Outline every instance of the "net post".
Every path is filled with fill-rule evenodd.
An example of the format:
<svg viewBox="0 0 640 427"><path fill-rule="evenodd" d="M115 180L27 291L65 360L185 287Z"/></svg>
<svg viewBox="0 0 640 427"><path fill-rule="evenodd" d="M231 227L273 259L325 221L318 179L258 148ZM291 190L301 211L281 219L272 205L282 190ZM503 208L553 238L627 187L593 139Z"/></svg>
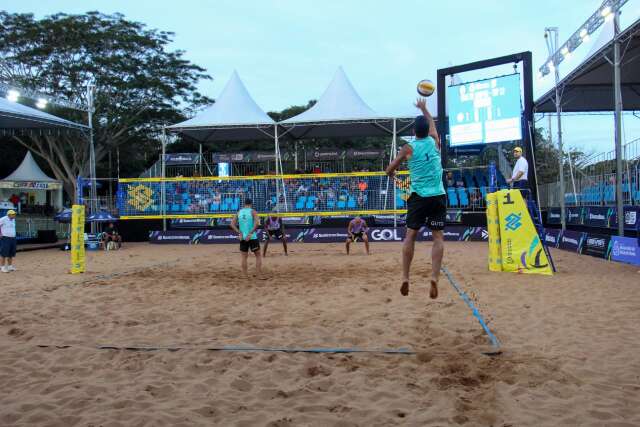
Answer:
<svg viewBox="0 0 640 427"><path fill-rule="evenodd" d="M162 179L161 184L161 211L160 213L162 217L163 227L163 231L167 231L166 216L166 184L165 180L166 176L166 127L163 127L162 132L161 142L162 146L161 169L161 175Z"/></svg>

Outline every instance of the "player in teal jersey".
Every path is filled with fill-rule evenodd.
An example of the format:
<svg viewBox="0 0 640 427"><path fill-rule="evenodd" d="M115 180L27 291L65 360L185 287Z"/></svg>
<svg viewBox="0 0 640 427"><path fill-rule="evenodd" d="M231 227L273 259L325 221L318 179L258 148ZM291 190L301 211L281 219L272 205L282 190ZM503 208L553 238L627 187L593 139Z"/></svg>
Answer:
<svg viewBox="0 0 640 427"><path fill-rule="evenodd" d="M248 259L248 253L250 249L256 257L256 272L259 278L262 278L261 265L262 261L259 242L256 231L259 227L260 221L256 211L252 207L252 199L245 199L244 207L240 209L236 216L232 219L231 228L239 235L240 244L242 273L246 278L248 275L247 267Z"/></svg>
<svg viewBox="0 0 640 427"><path fill-rule="evenodd" d="M398 155L386 169L388 175L393 178L396 171L402 162L407 160L411 185L410 190L410 196L407 202L407 228L402 251L403 268L401 294L405 296L409 294L409 275L411 263L413 258L416 238L421 227L426 224L432 232L433 237L430 297L434 300L438 295L438 283L444 250L444 229L446 217L446 199L443 181L443 172L440 151L441 147L440 140L434 121L426 106L426 99L420 97L415 105L423 114L416 117L414 124L415 140L403 146Z"/></svg>

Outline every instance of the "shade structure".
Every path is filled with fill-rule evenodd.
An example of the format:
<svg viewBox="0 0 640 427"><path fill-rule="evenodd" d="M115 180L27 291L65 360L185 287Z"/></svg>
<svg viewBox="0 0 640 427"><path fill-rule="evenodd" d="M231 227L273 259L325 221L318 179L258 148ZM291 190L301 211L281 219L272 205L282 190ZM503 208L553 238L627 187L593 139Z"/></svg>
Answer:
<svg viewBox="0 0 640 427"><path fill-rule="evenodd" d="M274 139L275 122L258 106L249 93L235 70L231 77L214 104L204 110L191 119L168 127L167 130L180 133L199 142L229 141Z"/></svg>
<svg viewBox="0 0 640 427"><path fill-rule="evenodd" d="M71 223L72 217L72 209L68 208L66 208L56 214L53 219L58 222L63 223Z"/></svg>
<svg viewBox="0 0 640 427"><path fill-rule="evenodd" d="M22 181L37 182L60 182L52 178L51 178L44 173L35 161L30 151L28 151L19 167L10 175L2 180L5 181L14 181L18 182Z"/></svg>
<svg viewBox="0 0 640 427"><path fill-rule="evenodd" d="M281 134L294 139L336 137L379 136L393 135L393 117L385 116L379 114L369 107L356 91L342 68L339 67L329 85L315 105L298 115L278 123L284 130ZM396 118L397 134L401 135L410 133L410 126L413 120L411 116Z"/></svg>
<svg viewBox="0 0 640 427"><path fill-rule="evenodd" d="M113 222L118 221L119 218L106 211L99 211L92 214L87 217L87 222Z"/></svg>
<svg viewBox="0 0 640 427"><path fill-rule="evenodd" d="M614 39L610 40L598 49L559 82L559 86L563 89L562 100L562 112L586 112L611 111L615 110L614 101L614 78L613 67L609 61L613 59ZM623 110L640 110L640 19L618 35L622 44L621 83ZM552 88L535 102L535 111L539 113L556 112L554 101L556 90Z"/></svg>
<svg viewBox="0 0 640 427"><path fill-rule="evenodd" d="M4 98L0 98L0 130L29 130L66 129L87 129L87 127L58 117L40 110L23 105L16 102L12 102Z"/></svg>

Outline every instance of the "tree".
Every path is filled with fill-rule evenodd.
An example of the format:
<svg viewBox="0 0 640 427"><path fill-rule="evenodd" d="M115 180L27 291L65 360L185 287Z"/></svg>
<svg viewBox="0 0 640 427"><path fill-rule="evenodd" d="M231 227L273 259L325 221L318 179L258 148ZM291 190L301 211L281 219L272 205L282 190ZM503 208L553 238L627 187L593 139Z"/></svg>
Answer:
<svg viewBox="0 0 640 427"><path fill-rule="evenodd" d="M13 14L0 11L0 80L46 93L52 96L86 104L86 86L91 83L95 85L95 111L94 118L96 161L99 165L110 153L120 146L127 154L125 161L139 162L144 150L158 150L158 131L161 125L178 122L184 118L182 111L183 107L196 108L213 101L197 92L196 85L200 80L209 78L204 69L185 60L183 51L171 51L167 49L173 38L173 33L146 28L144 24L126 20L122 14L107 15L95 12L78 15L57 14L37 20L30 14ZM75 177L79 174L87 176L89 151L86 136L75 133L63 133L42 136L16 137L19 142L46 160L56 178L62 180L68 196L73 197ZM78 122L86 122L86 116L76 111L57 110L52 112Z"/></svg>

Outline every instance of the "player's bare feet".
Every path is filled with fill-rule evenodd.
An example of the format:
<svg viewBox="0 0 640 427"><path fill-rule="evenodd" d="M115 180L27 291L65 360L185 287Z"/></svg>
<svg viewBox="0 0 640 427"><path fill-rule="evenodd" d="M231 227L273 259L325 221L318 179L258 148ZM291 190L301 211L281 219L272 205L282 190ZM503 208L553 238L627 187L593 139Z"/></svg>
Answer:
<svg viewBox="0 0 640 427"><path fill-rule="evenodd" d="M407 281L403 281L401 286L400 291L403 296L407 296L409 293L409 282Z"/></svg>
<svg viewBox="0 0 640 427"><path fill-rule="evenodd" d="M430 285L431 283L429 295L431 299L436 299L438 296L438 287L437 289L438 282L432 279L431 281L430 279Z"/></svg>

